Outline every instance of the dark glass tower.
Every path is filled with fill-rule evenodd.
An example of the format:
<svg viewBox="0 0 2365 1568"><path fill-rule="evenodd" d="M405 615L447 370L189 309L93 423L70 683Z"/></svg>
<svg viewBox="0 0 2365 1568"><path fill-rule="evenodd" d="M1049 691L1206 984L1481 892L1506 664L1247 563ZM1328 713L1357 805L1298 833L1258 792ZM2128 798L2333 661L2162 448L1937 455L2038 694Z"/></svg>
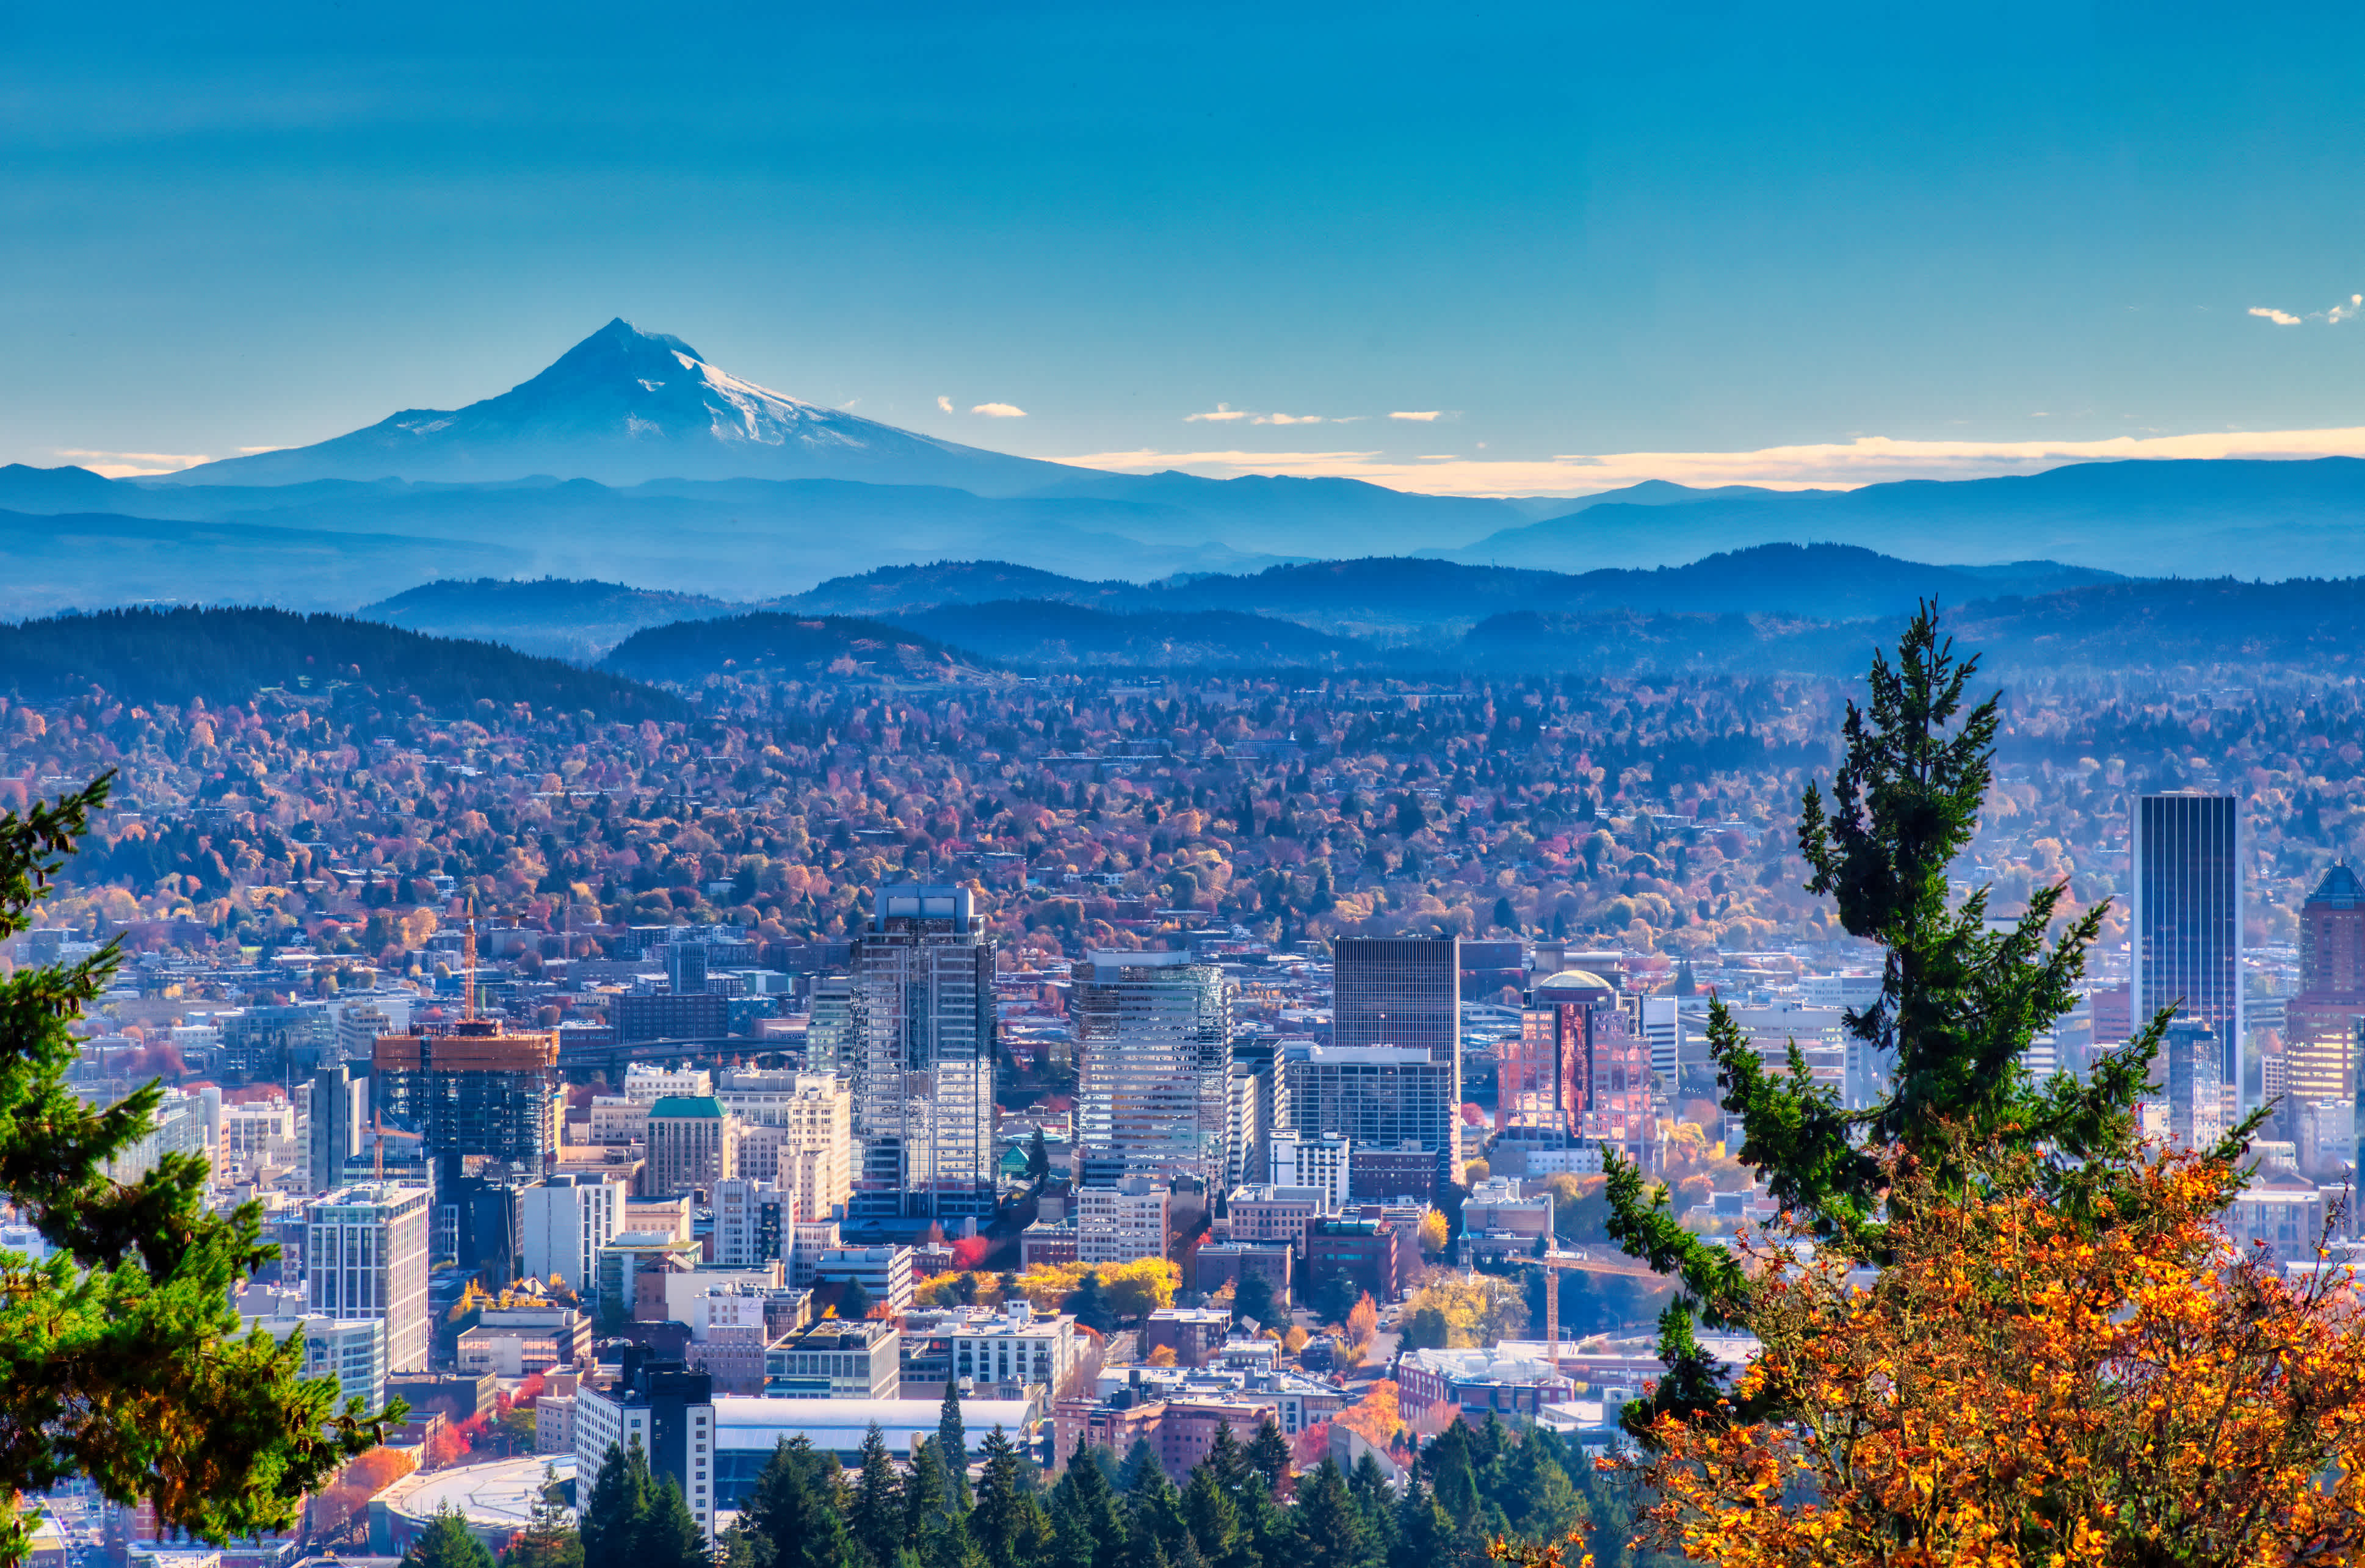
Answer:
<svg viewBox="0 0 2365 1568"><path fill-rule="evenodd" d="M2234 796L2178 792L2138 796L2135 800L2132 840L2134 926L2132 935L2134 1023L2139 1027L2165 1006L2212 1031L2221 1050L2221 1081L2239 1087L2244 1108L2256 1101L2243 1070L2242 937L2244 879L2241 859L2238 802Z"/></svg>

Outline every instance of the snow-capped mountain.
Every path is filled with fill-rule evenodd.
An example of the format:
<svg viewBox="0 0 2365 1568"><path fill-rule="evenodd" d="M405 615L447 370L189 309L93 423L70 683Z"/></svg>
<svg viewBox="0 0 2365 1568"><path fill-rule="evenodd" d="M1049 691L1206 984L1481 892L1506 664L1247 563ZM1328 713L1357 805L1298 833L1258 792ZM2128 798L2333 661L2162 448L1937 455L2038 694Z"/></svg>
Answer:
<svg viewBox="0 0 2365 1568"><path fill-rule="evenodd" d="M938 440L780 394L724 373L676 336L643 332L619 318L584 340L539 375L504 393L454 410L403 410L372 426L317 444L220 461L173 476L177 482L208 485L277 485L328 478L496 481L542 475L626 485L659 478L840 478L888 484L948 485L989 495L1037 490L1074 474L1073 469Z"/></svg>

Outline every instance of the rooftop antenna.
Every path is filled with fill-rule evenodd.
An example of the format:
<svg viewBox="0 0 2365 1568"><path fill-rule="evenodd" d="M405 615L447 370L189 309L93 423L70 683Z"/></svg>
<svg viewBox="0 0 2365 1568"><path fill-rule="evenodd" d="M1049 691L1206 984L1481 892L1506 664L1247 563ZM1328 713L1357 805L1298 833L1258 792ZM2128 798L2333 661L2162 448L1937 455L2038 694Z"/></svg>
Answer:
<svg viewBox="0 0 2365 1568"><path fill-rule="evenodd" d="M476 916L473 891L467 899L467 912L464 947L464 959L465 967L464 984L464 1020L474 1021L476 1015Z"/></svg>

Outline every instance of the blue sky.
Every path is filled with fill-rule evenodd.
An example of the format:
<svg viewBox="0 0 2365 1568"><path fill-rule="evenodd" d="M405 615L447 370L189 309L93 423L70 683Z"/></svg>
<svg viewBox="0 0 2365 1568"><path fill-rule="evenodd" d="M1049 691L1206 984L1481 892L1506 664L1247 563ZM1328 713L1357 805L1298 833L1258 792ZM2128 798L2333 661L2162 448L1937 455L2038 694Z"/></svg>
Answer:
<svg viewBox="0 0 2365 1568"><path fill-rule="evenodd" d="M2365 285L2365 206L2354 198L2362 94L2350 16L2243 6L961 6L230 4L204 7L0 7L1 460L138 467L321 439L406 407L450 407L507 388L614 315L684 337L734 375L895 423L1031 455L1206 471L1351 472L1413 487L1519 492L1597 488L1646 476L1802 483L2019 469L2093 452L2365 451L2364 322L2340 319Z"/></svg>

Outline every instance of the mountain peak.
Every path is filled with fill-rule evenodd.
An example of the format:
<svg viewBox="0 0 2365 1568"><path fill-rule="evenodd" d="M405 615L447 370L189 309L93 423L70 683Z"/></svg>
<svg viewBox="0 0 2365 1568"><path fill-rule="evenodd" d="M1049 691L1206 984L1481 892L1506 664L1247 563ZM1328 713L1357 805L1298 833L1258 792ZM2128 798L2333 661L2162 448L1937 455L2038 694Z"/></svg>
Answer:
<svg viewBox="0 0 2365 1568"><path fill-rule="evenodd" d="M328 442L207 464L170 476L176 483L288 483L325 477L486 481L543 474L628 485L661 478L825 477L1016 491L1068 476L1063 467L952 443L798 399L726 374L679 337L644 331L618 316L571 347L540 373L496 396L454 409L409 409Z"/></svg>

